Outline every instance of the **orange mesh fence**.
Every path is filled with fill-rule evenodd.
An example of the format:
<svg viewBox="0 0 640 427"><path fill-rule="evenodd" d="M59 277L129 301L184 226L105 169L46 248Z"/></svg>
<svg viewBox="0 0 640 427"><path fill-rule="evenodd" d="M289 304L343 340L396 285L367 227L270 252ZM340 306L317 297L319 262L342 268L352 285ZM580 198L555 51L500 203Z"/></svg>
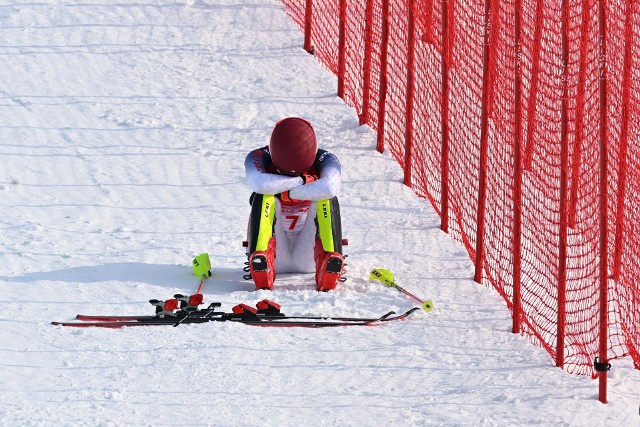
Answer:
<svg viewBox="0 0 640 427"><path fill-rule="evenodd" d="M339 17L339 6L337 2L318 2L313 11L311 30L312 49L319 61L335 74L337 74L338 67Z"/></svg>
<svg viewBox="0 0 640 427"><path fill-rule="evenodd" d="M356 110L362 121L378 132L378 150L387 149L405 170L405 183L430 201L443 220L442 226L464 245L477 267L476 279L488 281L503 297L514 314L514 331L523 333L548 351L558 365L573 373L596 375L594 357L609 359L630 355L640 370L640 219L640 60L633 55L640 50L640 6L633 2L609 2L602 0L424 0L282 0L285 10L307 35L317 59L338 76L344 100Z"/></svg>
<svg viewBox="0 0 640 427"><path fill-rule="evenodd" d="M440 6L432 1L416 2L414 11L413 64L413 88L412 101L406 106L411 108L409 153L405 152L404 166L408 173L405 182L413 187L417 194L428 199L440 215L442 211L441 200L442 196L441 179L442 140L441 71L441 57L442 49L440 24L441 14ZM405 141L404 134L397 137ZM395 85L395 80L391 79L390 85ZM392 128L387 130L388 134L393 132Z"/></svg>

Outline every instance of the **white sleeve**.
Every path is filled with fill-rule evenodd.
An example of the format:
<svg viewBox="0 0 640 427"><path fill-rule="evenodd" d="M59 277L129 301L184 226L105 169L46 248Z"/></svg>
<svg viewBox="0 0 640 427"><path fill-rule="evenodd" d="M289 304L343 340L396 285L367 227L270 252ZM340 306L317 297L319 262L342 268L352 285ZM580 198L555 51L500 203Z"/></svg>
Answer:
<svg viewBox="0 0 640 427"><path fill-rule="evenodd" d="M266 172L265 167L265 155L268 156L263 150L257 149L248 154L245 160L245 165L246 181L251 191L261 194L277 194L291 190L302 185L304 180L300 177L291 177L283 175L273 174Z"/></svg>
<svg viewBox="0 0 640 427"><path fill-rule="evenodd" d="M290 191L289 195L292 199L301 200L309 200L314 201L330 199L338 195L341 187L341 165L337 158L333 154L327 153L318 163L318 167L319 179L309 184L303 185L295 188Z"/></svg>

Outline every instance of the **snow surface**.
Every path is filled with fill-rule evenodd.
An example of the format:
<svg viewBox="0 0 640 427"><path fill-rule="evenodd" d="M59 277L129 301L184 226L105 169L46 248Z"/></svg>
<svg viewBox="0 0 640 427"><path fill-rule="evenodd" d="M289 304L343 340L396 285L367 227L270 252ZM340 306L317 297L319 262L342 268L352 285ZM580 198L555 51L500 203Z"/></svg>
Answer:
<svg viewBox="0 0 640 427"><path fill-rule="evenodd" d="M597 402L597 381L568 374L555 367L547 353L510 331L510 314L497 293L472 281L473 265L458 243L438 229L439 222L430 205L402 185L401 171L389 155L376 153L373 131L359 126L355 112L336 97L336 79L301 49L303 36L275 0L135 0L95 1L43 0L0 4L0 194L1 206L0 287L3 311L0 315L0 424L4 426L191 426L280 425L284 426L483 425L640 425L640 375L627 360L613 362L608 405ZM244 236L249 207L242 162L247 151L264 144L275 121L289 115L300 115L314 122L322 146L338 154L343 164L342 217L347 246L349 280L332 293L316 293L311 275L280 276L275 292L257 291L242 277ZM152 314L148 299L194 292L198 281L191 273L191 259L202 251L211 254L214 275L203 288L206 302L221 301L225 310L240 302L252 304L266 297L281 303L284 313L369 316L410 309L414 302L397 291L366 280L372 267L391 269L398 283L417 295L435 300L436 311L414 315L410 320L373 328L309 329L265 329L225 323L114 330L51 327L50 320L70 320L77 314Z"/></svg>

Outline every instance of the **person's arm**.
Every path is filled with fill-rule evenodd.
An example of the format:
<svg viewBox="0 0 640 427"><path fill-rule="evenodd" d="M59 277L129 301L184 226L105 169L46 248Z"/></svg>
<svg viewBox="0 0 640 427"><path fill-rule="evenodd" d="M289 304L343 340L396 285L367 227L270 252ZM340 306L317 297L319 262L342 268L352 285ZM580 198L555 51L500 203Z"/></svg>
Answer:
<svg viewBox="0 0 640 427"><path fill-rule="evenodd" d="M328 152L321 152L316 163L316 170L318 171L319 179L305 185L299 186L289 191L289 195L291 199L302 200L310 200L314 201L330 199L338 195L341 187L341 164L336 156Z"/></svg>
<svg viewBox="0 0 640 427"><path fill-rule="evenodd" d="M267 169L270 162L270 157L268 152L264 149L256 149L249 153L245 160L245 165L246 181L251 191L261 194L277 194L291 190L302 185L304 180L300 177L293 177L282 175L268 173Z"/></svg>

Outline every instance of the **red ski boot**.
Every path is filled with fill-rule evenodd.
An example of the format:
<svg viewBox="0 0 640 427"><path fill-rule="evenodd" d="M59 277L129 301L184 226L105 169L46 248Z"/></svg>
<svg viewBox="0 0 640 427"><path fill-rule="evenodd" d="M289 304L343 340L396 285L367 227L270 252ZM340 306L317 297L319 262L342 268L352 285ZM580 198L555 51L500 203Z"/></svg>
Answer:
<svg viewBox="0 0 640 427"><path fill-rule="evenodd" d="M257 289L263 289L272 290L276 275L275 266L275 239L271 238L266 251L254 251L249 257L249 264L251 277L255 284Z"/></svg>
<svg viewBox="0 0 640 427"><path fill-rule="evenodd" d="M321 242L318 240L315 247L316 275L315 274L316 283L316 289L319 291L327 291L335 289L342 276L344 260L343 256L337 252L327 252L323 250Z"/></svg>

